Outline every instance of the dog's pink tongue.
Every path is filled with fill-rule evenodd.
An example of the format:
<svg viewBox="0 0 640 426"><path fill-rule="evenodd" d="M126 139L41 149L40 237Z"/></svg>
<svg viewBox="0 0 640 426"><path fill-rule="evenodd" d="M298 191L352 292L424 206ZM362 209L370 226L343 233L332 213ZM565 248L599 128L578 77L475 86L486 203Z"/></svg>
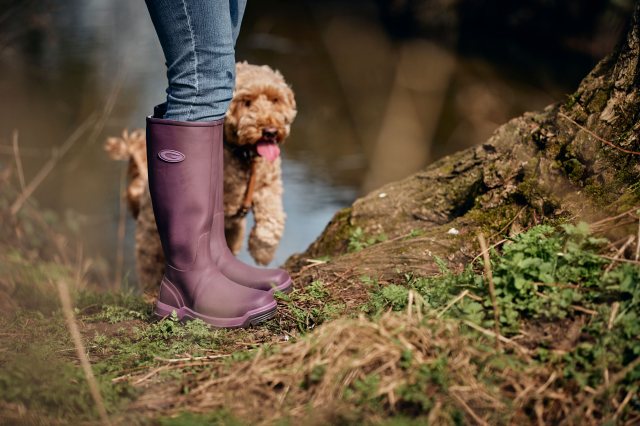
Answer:
<svg viewBox="0 0 640 426"><path fill-rule="evenodd" d="M277 143L271 142L261 141L257 143L256 149L259 155L272 162L280 155L280 149Z"/></svg>

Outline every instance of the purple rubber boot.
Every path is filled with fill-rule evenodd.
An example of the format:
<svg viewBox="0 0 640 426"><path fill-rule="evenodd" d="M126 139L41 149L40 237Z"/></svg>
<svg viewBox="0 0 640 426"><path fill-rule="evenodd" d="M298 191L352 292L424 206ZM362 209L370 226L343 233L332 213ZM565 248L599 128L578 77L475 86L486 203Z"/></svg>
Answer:
<svg viewBox="0 0 640 426"><path fill-rule="evenodd" d="M281 269L257 268L244 263L235 257L226 244L224 225L223 183L223 125L216 129L214 137L214 157L220 167L214 167L214 171L220 184L214 196L214 217L211 242L211 251L218 266L224 275L232 280L248 287L255 288L271 292L278 291L286 293L290 292L292 288L292 281L287 272Z"/></svg>
<svg viewBox="0 0 640 426"><path fill-rule="evenodd" d="M237 259L230 250L226 242L224 227L223 182L223 125L218 125L212 130L213 159L214 186L213 190L214 208L214 218L211 230L211 253L215 263L223 274L231 280L244 286L265 291L272 293L276 291L287 293L292 290L292 281L287 272L281 269L258 268L246 264ZM162 104L155 107L154 112L154 117L163 117L166 110L166 104Z"/></svg>
<svg viewBox="0 0 640 426"><path fill-rule="evenodd" d="M158 316L165 317L175 311L180 319L201 319L212 326L229 328L250 326L271 318L275 315L276 303L271 293L248 287L233 281L223 274L212 256L210 239L214 216L214 193L221 184L216 170L221 167L213 142L224 120L212 122L181 122L147 117L147 151L150 193L157 226L166 260L166 271L161 283L160 293L155 312Z"/></svg>

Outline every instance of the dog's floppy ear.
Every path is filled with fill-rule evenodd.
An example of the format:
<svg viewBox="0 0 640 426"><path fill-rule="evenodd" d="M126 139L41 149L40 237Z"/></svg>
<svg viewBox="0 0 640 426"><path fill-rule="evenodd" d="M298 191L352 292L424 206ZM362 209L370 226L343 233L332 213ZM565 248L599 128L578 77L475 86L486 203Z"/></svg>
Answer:
<svg viewBox="0 0 640 426"><path fill-rule="evenodd" d="M228 109L225 116L224 127L224 136L225 140L229 142L234 142L236 139L236 135L238 122L238 118L237 109L238 111L237 91L233 97L231 101Z"/></svg>
<svg viewBox="0 0 640 426"><path fill-rule="evenodd" d="M285 91L284 89L286 103L288 107L284 113L288 124L291 124L294 120L297 114L297 107L295 97L292 89L287 85Z"/></svg>

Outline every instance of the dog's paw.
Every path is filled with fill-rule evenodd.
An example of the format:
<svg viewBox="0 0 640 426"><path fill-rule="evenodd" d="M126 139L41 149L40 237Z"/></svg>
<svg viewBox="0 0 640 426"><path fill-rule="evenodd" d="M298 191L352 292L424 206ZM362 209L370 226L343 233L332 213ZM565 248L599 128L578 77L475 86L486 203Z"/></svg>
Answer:
<svg viewBox="0 0 640 426"><path fill-rule="evenodd" d="M276 251L277 247L277 243L273 244L251 235L248 246L249 252L254 260L259 264L264 266L268 264L272 261Z"/></svg>

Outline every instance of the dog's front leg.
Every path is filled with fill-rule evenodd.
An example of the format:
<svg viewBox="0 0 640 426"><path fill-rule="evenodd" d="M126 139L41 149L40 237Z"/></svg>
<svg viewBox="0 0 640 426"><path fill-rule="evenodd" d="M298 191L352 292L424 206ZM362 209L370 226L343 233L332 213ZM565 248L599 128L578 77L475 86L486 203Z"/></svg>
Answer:
<svg viewBox="0 0 640 426"><path fill-rule="evenodd" d="M282 201L282 184L279 173L278 173L274 180L268 184L257 189L254 195L253 211L255 224L251 231L249 238L249 251L254 260L259 264L265 265L271 262L278 246L284 230L285 216Z"/></svg>
<svg viewBox="0 0 640 426"><path fill-rule="evenodd" d="M234 217L235 218L225 218L225 236L227 244L230 249L234 255L237 255L240 251L242 247L243 241L246 225L246 219Z"/></svg>

